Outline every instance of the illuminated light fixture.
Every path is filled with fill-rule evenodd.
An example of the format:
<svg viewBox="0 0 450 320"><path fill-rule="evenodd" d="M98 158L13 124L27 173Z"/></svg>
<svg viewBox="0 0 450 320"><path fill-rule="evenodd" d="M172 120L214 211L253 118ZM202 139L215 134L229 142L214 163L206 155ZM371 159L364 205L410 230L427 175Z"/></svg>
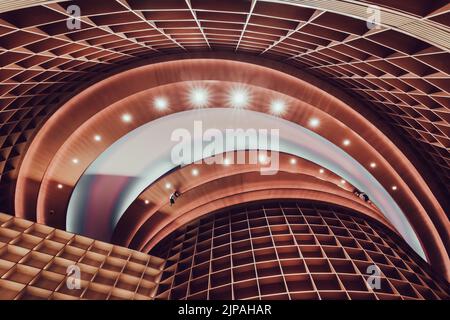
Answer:
<svg viewBox="0 0 450 320"><path fill-rule="evenodd" d="M349 146L351 143L349 139L345 139L344 141L343 139L343 145L345 146Z"/></svg>
<svg viewBox="0 0 450 320"><path fill-rule="evenodd" d="M322 174L326 171L322 168L320 170L319 168L319 173Z"/></svg>
<svg viewBox="0 0 450 320"><path fill-rule="evenodd" d="M156 97L154 100L154 107L158 110L164 110L168 108L168 100L164 97Z"/></svg>
<svg viewBox="0 0 450 320"><path fill-rule="evenodd" d="M397 186L394 185L394 187L393 185L391 189L394 191L398 190L397 189Z"/></svg>
<svg viewBox="0 0 450 320"><path fill-rule="evenodd" d="M231 161L227 158L226 157L223 161L223 163L226 167L227 166L231 164Z"/></svg>
<svg viewBox="0 0 450 320"><path fill-rule="evenodd" d="M62 184L58 184L57 187L58 189L62 189L63 187L63 185Z"/></svg>
<svg viewBox="0 0 450 320"><path fill-rule="evenodd" d="M123 122L128 123L132 121L132 116L130 114L126 113L127 114L123 114L121 118Z"/></svg>
<svg viewBox="0 0 450 320"><path fill-rule="evenodd" d="M315 128L319 126L320 122L321 121L317 118L311 118L309 121L309 126L313 128Z"/></svg>
<svg viewBox="0 0 450 320"><path fill-rule="evenodd" d="M73 160L72 158L72 162L75 164L78 164L79 163L79 159L75 158Z"/></svg>
<svg viewBox="0 0 450 320"><path fill-rule="evenodd" d="M147 206L150 202L150 201L146 199L144 202Z"/></svg>
<svg viewBox="0 0 450 320"><path fill-rule="evenodd" d="M203 108L208 106L209 102L209 90L203 87L192 87L189 93L189 101L192 106L196 108Z"/></svg>
<svg viewBox="0 0 450 320"><path fill-rule="evenodd" d="M102 137L99 135L94 135L94 140L98 142L102 140Z"/></svg>
<svg viewBox="0 0 450 320"><path fill-rule="evenodd" d="M295 165L297 162L298 161L294 158L291 158L290 160L290 164Z"/></svg>
<svg viewBox="0 0 450 320"><path fill-rule="evenodd" d="M228 104L233 108L237 109L241 109L245 108L248 104L250 99L249 97L249 93L247 89L239 87L231 89L228 99Z"/></svg>
<svg viewBox="0 0 450 320"><path fill-rule="evenodd" d="M346 182L346 181L342 179L340 182L342 183L340 184L345 184Z"/></svg>
<svg viewBox="0 0 450 320"><path fill-rule="evenodd" d="M284 114L286 106L285 102L282 100L278 99L272 101L270 106L271 110L271 113L275 115L280 115Z"/></svg>
<svg viewBox="0 0 450 320"><path fill-rule="evenodd" d="M171 183L167 182L165 185L166 190L167 189L170 189L172 187Z"/></svg>
<svg viewBox="0 0 450 320"><path fill-rule="evenodd" d="M192 169L191 174L194 176L198 176L199 172L199 170L197 169Z"/></svg>
<svg viewBox="0 0 450 320"><path fill-rule="evenodd" d="M262 154L261 153L258 157L258 159L260 164L264 164L268 163L268 159L266 155Z"/></svg>
<svg viewBox="0 0 450 320"><path fill-rule="evenodd" d="M377 166L375 162L371 162L370 165L371 168L375 168Z"/></svg>

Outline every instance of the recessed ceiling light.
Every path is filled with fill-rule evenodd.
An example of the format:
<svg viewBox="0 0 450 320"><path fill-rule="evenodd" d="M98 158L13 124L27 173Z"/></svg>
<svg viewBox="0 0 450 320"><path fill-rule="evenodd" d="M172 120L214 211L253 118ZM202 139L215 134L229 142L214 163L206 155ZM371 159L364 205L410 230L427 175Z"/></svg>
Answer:
<svg viewBox="0 0 450 320"><path fill-rule="evenodd" d="M168 106L168 100L164 97L156 97L154 100L154 107L159 110L163 110L167 108Z"/></svg>
<svg viewBox="0 0 450 320"><path fill-rule="evenodd" d="M150 201L146 199L144 202L146 205L150 203Z"/></svg>
<svg viewBox="0 0 450 320"><path fill-rule="evenodd" d="M279 99L275 100L273 100L270 107L271 109L271 113L275 115L282 115L285 111L286 106L284 101Z"/></svg>
<svg viewBox="0 0 450 320"><path fill-rule="evenodd" d="M262 164L267 164L269 161L268 157L264 154L260 154L258 157L259 163Z"/></svg>
<svg viewBox="0 0 450 320"><path fill-rule="evenodd" d="M98 142L102 140L102 137L99 135L94 135L94 140Z"/></svg>
<svg viewBox="0 0 450 320"><path fill-rule="evenodd" d="M342 179L340 182L342 183L340 184L345 184L346 182L346 181Z"/></svg>
<svg viewBox="0 0 450 320"><path fill-rule="evenodd" d="M345 146L349 146L351 143L349 139L345 139L344 141L343 139L343 145Z"/></svg>
<svg viewBox="0 0 450 320"><path fill-rule="evenodd" d="M167 189L170 189L172 187L171 183L167 182L165 185L166 190Z"/></svg>
<svg viewBox="0 0 450 320"><path fill-rule="evenodd" d="M79 163L79 159L75 158L73 160L72 158L72 162L75 164L78 164Z"/></svg>
<svg viewBox="0 0 450 320"><path fill-rule="evenodd" d="M228 102L230 106L236 109L242 109L246 107L248 105L249 101L249 94L247 89L243 88L235 88L230 91L229 95Z"/></svg>
<svg viewBox="0 0 450 320"><path fill-rule="evenodd" d="M207 88L199 87L192 87L189 93L189 101L192 106L196 108L203 108L208 106L209 102L209 92Z"/></svg>
<svg viewBox="0 0 450 320"><path fill-rule="evenodd" d="M290 161L291 164L294 165L298 162L297 161L295 158L291 158Z"/></svg>
<svg viewBox="0 0 450 320"><path fill-rule="evenodd" d="M371 162L370 165L371 168L375 168L377 166L375 162Z"/></svg>
<svg viewBox="0 0 450 320"><path fill-rule="evenodd" d="M193 170L192 168L191 174L194 176L198 176L199 172L199 170L195 168Z"/></svg>
<svg viewBox="0 0 450 320"><path fill-rule="evenodd" d="M320 170L319 168L319 173L323 174L325 171L322 167Z"/></svg>
<svg viewBox="0 0 450 320"><path fill-rule="evenodd" d="M127 114L123 114L121 118L122 118L122 121L128 123L132 121L132 116L130 114L126 113Z"/></svg>
<svg viewBox="0 0 450 320"><path fill-rule="evenodd" d="M63 185L62 184L58 184L57 187L58 189L62 189L63 187Z"/></svg>
<svg viewBox="0 0 450 320"><path fill-rule="evenodd" d="M309 121L309 126L313 128L315 128L319 126L320 122L321 121L317 118L311 118Z"/></svg>
<svg viewBox="0 0 450 320"><path fill-rule="evenodd" d="M391 189L394 191L398 190L397 189L397 186L394 185L394 187L393 185Z"/></svg>

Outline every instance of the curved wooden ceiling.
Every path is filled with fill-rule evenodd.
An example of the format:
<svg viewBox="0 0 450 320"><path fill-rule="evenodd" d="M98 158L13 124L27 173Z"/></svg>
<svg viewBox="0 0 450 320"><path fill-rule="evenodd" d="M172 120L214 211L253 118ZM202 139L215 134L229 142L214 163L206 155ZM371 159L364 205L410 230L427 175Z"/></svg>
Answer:
<svg viewBox="0 0 450 320"><path fill-rule="evenodd" d="M219 164L215 165L197 164L192 164L179 169L163 177L144 191L125 212L114 231L113 242L119 244L147 251L160 240L179 226L197 217L234 204L259 199L294 198L317 199L353 208L364 214L376 219L395 230L378 209L371 203L364 202L353 194L354 187L348 183L342 184L340 177L329 171L322 172L320 166L300 158L285 154L280 154L280 167L277 174L268 176L260 175L261 164L234 165L226 166ZM172 208L168 202L168 191L164 186L168 181L183 194ZM198 172L195 176L191 175L194 167ZM295 158L295 163L290 162Z"/></svg>
<svg viewBox="0 0 450 320"><path fill-rule="evenodd" d="M138 1L134 0L106 1L24 1L2 2L0 9L0 93L0 172L1 208L8 211L11 198L11 185L16 179L22 156L37 129L67 99L98 79L127 65L166 54L206 51L227 51L264 57L306 70L348 91L362 100L397 132L417 155L440 184L434 191L444 190L448 195L450 171L449 149L449 71L449 9L447 1L395 1L383 0L361 1L309 1L282 3L272 3L266 0L246 1L218 1L190 0ZM68 30L66 26L66 7L71 4L79 4L83 17L82 30ZM368 3L381 7L381 29L368 30L364 20Z"/></svg>
<svg viewBox="0 0 450 320"><path fill-rule="evenodd" d="M98 83L69 101L52 117L38 133L29 149L22 165L16 191L16 215L43 221L47 212L55 212L53 220L64 226L66 208L73 187L89 164L109 146L126 133L162 115L192 108L186 101L186 93L192 84L203 83L211 88L212 92L219 93L234 83L248 86L254 93L255 99L248 108L262 112L269 112L268 103L274 95L283 97L292 108L291 112L286 112L282 117L306 127L312 116L322 119L322 125L313 130L340 147L344 138L349 136L353 143L346 151L364 166L368 167L371 160L379 164L379 170L370 170L387 191L395 184L399 188L392 194L423 243L427 243L427 253L436 265L447 268L445 255L448 239L448 222L442 209L424 179L424 173L418 171L392 141L397 143L395 134L387 138L379 129L384 127L382 123L365 110L364 106L327 84L297 70L294 76L277 70L278 65L271 63L269 68L246 62L231 61L226 59L185 59L147 65L124 72ZM167 96L174 105L162 112L152 106L153 99L160 95ZM134 121L125 124L120 117L126 112L132 113ZM222 93L214 96L213 107L224 103ZM100 144L92 139L100 131L103 139ZM54 196L57 184L65 185L64 189L58 190L58 197ZM79 161L73 166L72 159L76 157Z"/></svg>
<svg viewBox="0 0 450 320"><path fill-rule="evenodd" d="M282 63L277 67L291 74L302 68L302 77L317 85L319 76L330 85L320 86L333 94L343 96L339 91L346 91L355 98L352 107L379 127L411 161L420 173L420 177L410 163L390 163L405 180L413 181L414 193L400 198L418 198L416 205L425 207L444 242L448 244L448 221L445 216L450 188L450 110L449 53L450 33L448 20L449 8L447 1L426 2L417 0L405 2L384 0L364 1L330 1L319 5L314 1L277 3L266 0L238 1L172 0L150 1L122 0L100 1L17 1L13 11L0 7L0 92L0 209L7 210L14 197L13 189L25 151L44 122L72 96L101 79L133 66L149 64L165 59L182 59L208 55L245 60L251 59L256 63ZM36 203L40 183L55 152L74 130L65 130L63 121L53 143L42 148L42 162L33 163L39 173L36 180L27 176L31 203ZM368 29L363 17L369 3L381 5L382 11L380 28ZM67 14L66 9L69 4L79 4L82 15L82 30L68 30L66 24ZM81 113L73 118L73 125L80 125L96 112ZM121 99L116 97L116 101L98 100L97 110ZM390 148L380 149L387 153L384 157L399 161ZM377 135L370 137L376 141L375 148L382 145ZM361 135L362 130L349 126ZM80 94L78 103L87 95ZM441 207L434 202L437 197Z"/></svg>

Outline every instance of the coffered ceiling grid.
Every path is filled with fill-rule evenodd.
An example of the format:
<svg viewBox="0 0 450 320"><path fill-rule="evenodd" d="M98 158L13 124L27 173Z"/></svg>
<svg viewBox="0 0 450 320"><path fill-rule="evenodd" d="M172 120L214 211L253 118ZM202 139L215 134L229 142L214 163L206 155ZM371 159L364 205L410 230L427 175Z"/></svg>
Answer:
<svg viewBox="0 0 450 320"><path fill-rule="evenodd" d="M16 176L21 156L28 142L42 122L70 96L121 67L147 58L172 53L207 51L228 51L251 54L287 63L329 80L361 98L397 130L423 158L447 189L450 185L450 106L449 53L448 49L450 8L447 1L426 2L417 0L404 2L383 0L371 1L294 1L273 2L260 0L219 1L191 0L140 1L136 0L96 1L37 1L42 4L7 12L2 6L0 19L0 195L8 197L7 189ZM383 8L383 16L389 24L370 30L365 21L351 17L361 16L364 3L376 4ZM66 23L68 15L66 8L71 4L79 5L82 14L80 30L68 30ZM339 10L348 10L347 15L337 14ZM411 35L424 35L422 41Z"/></svg>

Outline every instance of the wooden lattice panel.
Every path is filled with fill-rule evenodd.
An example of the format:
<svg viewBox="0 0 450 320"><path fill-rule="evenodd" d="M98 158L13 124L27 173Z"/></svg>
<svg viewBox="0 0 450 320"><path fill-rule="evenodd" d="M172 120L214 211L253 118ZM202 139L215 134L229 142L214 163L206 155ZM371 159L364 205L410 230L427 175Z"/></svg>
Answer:
<svg viewBox="0 0 450 320"><path fill-rule="evenodd" d="M146 300L153 299L164 262L162 259L132 250L91 239L0 213L0 300L25 299L125 299L141 299ZM67 284L68 277L67 268L73 265L80 269L81 289L71 288Z"/></svg>
<svg viewBox="0 0 450 320"><path fill-rule="evenodd" d="M216 212L183 226L155 247L152 252L156 254L169 254L156 298L161 299L378 299L449 299L448 284L445 280L437 279L431 272L427 264L422 260L394 233L375 220L363 218L355 212L344 208L320 203L274 201L240 206ZM380 286L372 289L370 276L374 272L367 269L375 264L381 272L379 276Z"/></svg>

